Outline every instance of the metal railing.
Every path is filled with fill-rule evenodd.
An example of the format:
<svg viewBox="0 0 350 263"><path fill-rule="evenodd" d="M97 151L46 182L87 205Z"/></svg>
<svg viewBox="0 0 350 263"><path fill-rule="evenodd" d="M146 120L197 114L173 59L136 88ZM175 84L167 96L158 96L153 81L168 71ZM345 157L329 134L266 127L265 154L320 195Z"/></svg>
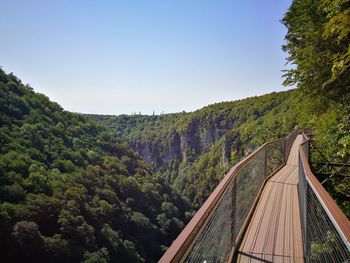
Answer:
<svg viewBox="0 0 350 263"><path fill-rule="evenodd" d="M276 173L286 162L292 145L298 132L295 130L286 137L272 142L266 143L233 167L228 173L209 197L193 218L165 253L159 262L224 262L231 261L236 254L244 233L248 225L262 191L264 185L269 177Z"/></svg>
<svg viewBox="0 0 350 263"><path fill-rule="evenodd" d="M339 208L331 197L313 174L308 163L309 139L304 135L303 142L299 150L299 183L298 188L303 241L305 261L308 262L350 262L350 222Z"/></svg>

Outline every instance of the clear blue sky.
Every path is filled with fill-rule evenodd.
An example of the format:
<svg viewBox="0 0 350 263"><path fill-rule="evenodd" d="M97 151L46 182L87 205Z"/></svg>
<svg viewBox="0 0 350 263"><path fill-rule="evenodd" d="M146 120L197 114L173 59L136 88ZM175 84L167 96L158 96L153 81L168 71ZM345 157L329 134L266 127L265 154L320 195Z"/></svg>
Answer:
<svg viewBox="0 0 350 263"><path fill-rule="evenodd" d="M281 70L285 68L285 55L281 49L284 39L285 29L280 21L290 4L290 0L151 0L95 1L79 0L36 1L1 0L0 31L0 65L7 72L13 72L25 83L29 83L35 90L45 94L69 111L88 113L116 114L138 112L145 114L165 112L191 111L212 103L237 99L282 90Z"/></svg>

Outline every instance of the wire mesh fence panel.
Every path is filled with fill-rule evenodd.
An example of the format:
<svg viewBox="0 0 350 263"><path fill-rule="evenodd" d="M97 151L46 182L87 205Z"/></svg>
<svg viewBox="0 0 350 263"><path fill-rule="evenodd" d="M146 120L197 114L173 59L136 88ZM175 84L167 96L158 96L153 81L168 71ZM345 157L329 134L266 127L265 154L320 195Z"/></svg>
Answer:
<svg viewBox="0 0 350 263"><path fill-rule="evenodd" d="M267 168L266 166L268 176L270 174L277 170L280 166L284 164L285 158L285 153L284 155L285 149L285 141L283 140L279 140L272 144L267 145L266 149L266 153L267 163L266 162Z"/></svg>
<svg viewBox="0 0 350 263"><path fill-rule="evenodd" d="M285 143L285 153L284 151L285 156L285 160L287 160L289 155L294 141L298 134L297 130L295 130L289 134L284 141Z"/></svg>
<svg viewBox="0 0 350 263"><path fill-rule="evenodd" d="M307 185L306 192L307 199L306 202L306 211L307 209L306 220L306 258L306 262L346 262L350 262L350 252L330 219L310 185Z"/></svg>

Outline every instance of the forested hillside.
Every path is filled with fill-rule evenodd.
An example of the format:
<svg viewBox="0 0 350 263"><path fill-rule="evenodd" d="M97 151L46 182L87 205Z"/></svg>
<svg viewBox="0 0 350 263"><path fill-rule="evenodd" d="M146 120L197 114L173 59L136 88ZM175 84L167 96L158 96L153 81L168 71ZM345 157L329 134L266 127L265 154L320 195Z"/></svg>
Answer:
<svg viewBox="0 0 350 263"><path fill-rule="evenodd" d="M149 166L123 142L105 129L89 122L81 115L66 112L57 104L50 101L46 96L36 93L28 86L23 85L19 79L12 74L7 75L0 69L0 242L1 262L155 262L191 217L191 206L160 177L152 174Z"/></svg>
<svg viewBox="0 0 350 263"><path fill-rule="evenodd" d="M278 138L288 133L296 123L296 115L293 111L292 105L298 101L295 90L286 92L274 93L259 97L248 98L240 101L217 103L191 113L185 113L169 114L157 116L128 115L115 116L87 115L90 119L106 127L126 140L133 149L142 155L145 160L151 164L160 175L182 192L189 198L196 207L202 204L229 168L231 166L266 140Z"/></svg>
<svg viewBox="0 0 350 263"><path fill-rule="evenodd" d="M349 146L347 142L349 134L349 115L345 108L344 104L337 104L330 102L332 106L324 108L315 108L315 101L298 90L291 90L286 92L274 93L262 96L231 102L218 103L190 113L169 114L157 116L128 115L116 116L88 115L88 118L113 131L126 140L134 150L141 154L150 165L165 179L188 198L196 208L200 207L229 169L242 158L267 141L273 140L287 135L296 125L304 129L312 129L315 133L315 146L320 149L327 159L336 162L349 162ZM331 179L326 185L345 212L350 216L348 196L349 192L349 179L336 177ZM314 150L312 158L314 163L326 161ZM315 166L313 170L318 171L320 167Z"/></svg>
<svg viewBox="0 0 350 263"><path fill-rule="evenodd" d="M189 198L195 207L199 207L212 191L228 169L241 158L266 141L287 135L295 125L305 129L312 129L315 134L315 149L321 149L321 154L317 151L312 152L313 169L317 172L320 168L316 163L328 160L333 162L350 163L350 0L300 0L293 1L282 22L287 27L286 44L282 47L288 54L288 61L295 66L285 72L285 86L295 85L298 89L232 102L225 102L212 105L191 113L168 114L159 116L148 116L134 115L112 116L90 115L89 118L121 136L149 163L159 172L160 176L173 185ZM345 213L350 217L350 177L332 177L324 185L333 196ZM344 167L337 172L350 173Z"/></svg>
<svg viewBox="0 0 350 263"><path fill-rule="evenodd" d="M208 149L218 140L224 136L230 130L253 120L257 119L278 108L281 104L285 104L294 91L287 92L274 93L263 96L245 99L239 101L218 103L190 113L180 113L150 116L144 115L123 115L117 116L87 115L90 119L114 131L119 135L128 140L129 144L141 154L146 160L154 165L161 171L165 170L172 165L173 159L181 160L190 160L195 158Z"/></svg>

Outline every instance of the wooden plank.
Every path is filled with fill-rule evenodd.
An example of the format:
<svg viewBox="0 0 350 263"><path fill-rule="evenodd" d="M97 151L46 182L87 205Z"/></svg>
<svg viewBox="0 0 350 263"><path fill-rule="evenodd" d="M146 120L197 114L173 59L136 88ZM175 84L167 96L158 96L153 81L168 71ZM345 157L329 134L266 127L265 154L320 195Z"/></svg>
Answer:
<svg viewBox="0 0 350 263"><path fill-rule="evenodd" d="M280 172L273 176L269 181L272 182L277 182L289 184L293 184L294 179L295 175L294 174L294 170L296 170L296 167L292 166L286 166L282 168Z"/></svg>
<svg viewBox="0 0 350 263"><path fill-rule="evenodd" d="M289 196L288 195L288 188L285 194L287 199L286 210L287 211L286 216L286 226L284 230L284 240L285 244L284 249L282 255L286 256L287 257L292 255L290 254L293 254L291 250L292 248L292 243L293 243L291 239L293 238L291 231L293 227L293 223L291 219L291 201ZM292 187L287 187L290 188Z"/></svg>
<svg viewBox="0 0 350 263"><path fill-rule="evenodd" d="M280 233L283 233L285 228L286 228L286 224L287 206L287 199L284 195L281 199L282 199L282 205L279 223L276 227L278 228L278 234L276 238L276 241L275 254L280 255L282 255L284 250L284 235Z"/></svg>
<svg viewBox="0 0 350 263"><path fill-rule="evenodd" d="M274 255L275 247L275 240L276 236L278 233L278 224L280 217L281 211L283 207L282 206L283 198L281 198L281 195L283 195L283 185L277 184L273 184L276 185L275 192L276 192L275 199L272 203L271 201L270 204L273 210L269 222L269 228L267 234L265 238L265 244L263 253L269 255Z"/></svg>
<svg viewBox="0 0 350 263"><path fill-rule="evenodd" d="M294 241L295 249L295 257L303 257L303 247L302 238L301 225L301 221L300 216L294 216L294 221L296 226L294 230L295 234L296 237ZM299 209L298 194L298 190L297 188L293 188L293 196L294 194L293 201L293 210L296 211L300 211Z"/></svg>

